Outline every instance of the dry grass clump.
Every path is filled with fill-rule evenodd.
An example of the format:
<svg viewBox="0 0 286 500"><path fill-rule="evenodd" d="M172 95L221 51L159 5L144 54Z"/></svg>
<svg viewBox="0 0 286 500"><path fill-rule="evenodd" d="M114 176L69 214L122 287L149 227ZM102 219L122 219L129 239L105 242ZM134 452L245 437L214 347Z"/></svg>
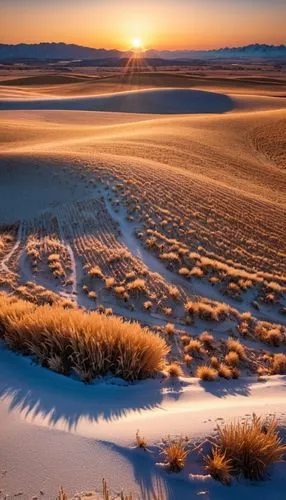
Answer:
<svg viewBox="0 0 286 500"><path fill-rule="evenodd" d="M186 447L186 442L181 438L177 440L172 440L169 438L167 444L161 448L161 454L164 456L166 465L171 472L180 472L184 468L186 459L189 453Z"/></svg>
<svg viewBox="0 0 286 500"><path fill-rule="evenodd" d="M218 369L219 365L219 361L217 357L215 356L211 356L210 360L210 364L212 368L217 369Z"/></svg>
<svg viewBox="0 0 286 500"><path fill-rule="evenodd" d="M218 375L218 371L215 369L209 366L205 365L202 365L198 367L196 371L196 377L199 378L204 381L214 381L217 379Z"/></svg>
<svg viewBox="0 0 286 500"><path fill-rule="evenodd" d="M104 276L99 266L94 266L88 271L88 275L92 278L98 278L103 279Z"/></svg>
<svg viewBox="0 0 286 500"><path fill-rule="evenodd" d="M188 354L187 353L184 357L184 361L188 367L190 366L193 360L193 357Z"/></svg>
<svg viewBox="0 0 286 500"><path fill-rule="evenodd" d="M244 359L245 355L245 347L239 342L241 341L231 338L230 337L227 341L227 347L229 351L232 351L236 353L241 360Z"/></svg>
<svg viewBox="0 0 286 500"><path fill-rule="evenodd" d="M170 335L174 334L175 330L175 327L173 323L167 323L164 328L165 332L169 335Z"/></svg>
<svg viewBox="0 0 286 500"><path fill-rule="evenodd" d="M68 496L64 490L63 487L60 487L59 494L58 492L57 500L68 500Z"/></svg>
<svg viewBox="0 0 286 500"><path fill-rule="evenodd" d="M189 315L193 316L197 316L203 320L222 321L226 319L230 312L230 308L227 304L219 303L207 303L202 301L200 302L189 301L185 304L185 308Z"/></svg>
<svg viewBox="0 0 286 500"><path fill-rule="evenodd" d="M136 323L127 323L116 317L111 317L95 312L87 313L77 309L68 310L58 306L35 306L23 301L14 301L0 296L0 322L1 334L8 345L13 349L27 355L33 355L45 366L57 367L57 371L67 374L75 371L83 381L88 382L97 376L110 372L119 377L128 380L147 378L163 368L165 357L169 350L165 342L162 338Z"/></svg>
<svg viewBox="0 0 286 500"><path fill-rule="evenodd" d="M178 288L174 286L169 286L168 289L168 291L170 295L173 299L177 299L179 297L180 293Z"/></svg>
<svg viewBox="0 0 286 500"><path fill-rule="evenodd" d="M218 368L218 375L222 378L224 378L228 380L232 378L232 370L226 365L222 363L221 363Z"/></svg>
<svg viewBox="0 0 286 500"><path fill-rule="evenodd" d="M190 274L189 268L188 270L186 267L183 267L178 270L180 271L178 271L181 276L188 277Z"/></svg>
<svg viewBox="0 0 286 500"><path fill-rule="evenodd" d="M139 278L132 281L127 284L127 289L131 294L132 292L135 293L146 292L146 285L145 280Z"/></svg>
<svg viewBox="0 0 286 500"><path fill-rule="evenodd" d="M237 367L239 364L240 359L238 353L234 351L230 351L229 353L225 355L225 360L227 364L233 367Z"/></svg>
<svg viewBox="0 0 286 500"><path fill-rule="evenodd" d="M277 423L275 418L268 422L266 419L259 418L254 415L250 422L236 422L228 424L223 427L218 426L218 433L213 450L221 454L227 462L234 474L243 474L245 478L254 480L263 479L269 466L274 463L282 460L286 452L286 445L282 443L277 430Z"/></svg>
<svg viewBox="0 0 286 500"><path fill-rule="evenodd" d="M204 344L206 348L211 348L213 347L213 343L214 339L213 335L209 334L209 332L205 331L199 337L200 341Z"/></svg>
<svg viewBox="0 0 286 500"><path fill-rule="evenodd" d="M282 353L277 353L279 354L274 354L272 362L272 373L275 374L285 374L286 372L286 355Z"/></svg>
<svg viewBox="0 0 286 500"><path fill-rule="evenodd" d="M231 482L231 472L232 468L231 464L231 460L226 458L226 454L221 452L217 448L213 447L210 454L205 458L205 466L207 471L214 479L219 481L224 484L229 485Z"/></svg>
<svg viewBox="0 0 286 500"><path fill-rule="evenodd" d="M262 321L258 321L255 326L254 331L255 336L259 338L261 341L274 346L278 348L281 344L286 342L286 330L284 326L278 325L274 325L270 323Z"/></svg>
<svg viewBox="0 0 286 500"><path fill-rule="evenodd" d="M152 308L152 302L150 301L145 301L144 304L144 309L148 311L150 311Z"/></svg>
<svg viewBox="0 0 286 500"><path fill-rule="evenodd" d="M170 377L178 377L183 375L183 372L181 367L178 363L174 362L166 366L166 370Z"/></svg>
<svg viewBox="0 0 286 500"><path fill-rule="evenodd" d="M137 447L138 447L145 450L147 449L147 442L144 437L140 435L139 430L136 433L136 443Z"/></svg>
<svg viewBox="0 0 286 500"><path fill-rule="evenodd" d="M200 353L202 349L202 345L200 341L196 339L191 339L187 345L185 347L185 349L184 349L186 353L190 353L191 352L196 353L194 352Z"/></svg>

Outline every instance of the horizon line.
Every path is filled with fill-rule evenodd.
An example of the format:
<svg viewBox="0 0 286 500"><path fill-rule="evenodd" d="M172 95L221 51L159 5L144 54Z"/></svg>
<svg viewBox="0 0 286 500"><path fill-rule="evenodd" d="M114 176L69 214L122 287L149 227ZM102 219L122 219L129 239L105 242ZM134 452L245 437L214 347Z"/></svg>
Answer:
<svg viewBox="0 0 286 500"><path fill-rule="evenodd" d="M252 42L246 43L242 45L229 45L204 48L161 48L150 47L141 49L145 52L153 50L161 52L165 51L176 52L192 51L195 52L199 51L202 52L215 50L241 48L251 46L263 46L282 47L286 47L286 40L285 43L278 43ZM21 41L23 42L12 43L4 42L0 42L0 46L3 45L15 46L20 45L39 45L44 44L57 45L61 44L66 46L71 45L78 46L78 47L96 50L114 51L123 52L127 52L132 51L132 46L128 49L111 48L90 46L74 42L50 41L29 42Z"/></svg>

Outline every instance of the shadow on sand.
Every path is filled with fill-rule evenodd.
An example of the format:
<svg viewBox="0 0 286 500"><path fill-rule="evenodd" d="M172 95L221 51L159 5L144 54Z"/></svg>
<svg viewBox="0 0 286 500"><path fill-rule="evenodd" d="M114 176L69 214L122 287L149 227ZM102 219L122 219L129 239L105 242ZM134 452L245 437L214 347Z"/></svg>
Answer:
<svg viewBox="0 0 286 500"><path fill-rule="evenodd" d="M70 377L66 377L31 363L31 359L14 353L1 345L0 347L0 364L1 368L0 391L0 399L9 401L9 411L18 410L26 417L34 418L38 416L42 418L47 418L49 425L55 425L60 421L67 425L69 429L75 430L80 419L85 418L91 422L104 421L112 421L127 415L131 412L140 413L144 411L160 407L163 397L161 380L143 381L126 386L119 380L113 379L105 382L99 381L87 386L81 382ZM182 386L172 389L171 397L179 398Z"/></svg>
<svg viewBox="0 0 286 500"><path fill-rule="evenodd" d="M151 114L203 114L214 113L218 114L225 113L232 110L234 106L233 100L226 95L218 93L188 89L168 89L157 89L133 91L98 96L74 98L23 100L5 100L0 101L0 110L69 110L96 111Z"/></svg>

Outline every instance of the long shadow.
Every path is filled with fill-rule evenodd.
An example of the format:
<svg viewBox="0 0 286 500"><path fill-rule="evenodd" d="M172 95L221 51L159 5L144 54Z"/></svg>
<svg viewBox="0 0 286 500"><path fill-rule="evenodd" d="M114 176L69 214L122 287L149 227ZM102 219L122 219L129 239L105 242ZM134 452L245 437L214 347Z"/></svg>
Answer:
<svg viewBox="0 0 286 500"><path fill-rule="evenodd" d="M61 421L70 429L75 430L80 419L85 418L91 422L106 421L112 421L125 416L131 412L140 413L151 409L160 407L162 400L161 385L160 380L144 381L128 385L119 380L113 379L109 381L99 381L87 386L79 381L72 378L57 374L47 369L32 364L31 359L15 354L0 344L0 364L1 368L0 389L0 399L9 401L9 411L17 409L26 417L34 418L38 416L46 418L50 425L54 425Z"/></svg>
<svg viewBox="0 0 286 500"><path fill-rule="evenodd" d="M219 114L231 111L234 107L234 101L228 96L223 94L198 90L166 88L161 89L157 89L121 92L115 94L87 97L55 99L17 100L10 100L0 101L0 110L68 110L99 111L133 113L156 114L202 114L215 113Z"/></svg>
<svg viewBox="0 0 286 500"><path fill-rule="evenodd" d="M250 390L249 386L254 382L253 378L242 378L235 380L228 380L220 378L219 380L211 382L207 382L201 381L200 383L204 390L219 398L231 396L244 396L246 397L250 395Z"/></svg>
<svg viewBox="0 0 286 500"><path fill-rule="evenodd" d="M169 473L163 468L159 466L154 466L154 458L150 453L150 452L139 449L123 447L103 441L99 442L110 449L120 455L132 465L134 476L134 481L140 490L140 497L144 500L154 500L154 498L158 498L158 490L160 486L166 499L167 500L176 500L180 498L184 499L188 498L192 498L192 486L188 480L184 477ZM129 491L125 491L125 494L129 494Z"/></svg>

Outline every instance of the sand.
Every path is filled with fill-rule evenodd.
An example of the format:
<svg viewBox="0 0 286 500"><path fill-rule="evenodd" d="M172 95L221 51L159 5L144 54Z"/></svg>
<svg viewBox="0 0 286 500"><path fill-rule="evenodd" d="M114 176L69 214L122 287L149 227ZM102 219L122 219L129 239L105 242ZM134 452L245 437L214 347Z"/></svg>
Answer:
<svg viewBox="0 0 286 500"><path fill-rule="evenodd" d="M107 79L105 90L113 93L107 96L97 90L90 94L95 82L58 80L52 82L41 80L1 85L0 224L18 224L20 228L6 256L0 263L0 273L15 271L19 258L21 279L39 281L28 267L23 248L31 227L45 233L44 221L56 217L60 227L59 235L67 248L71 259L73 284L64 295L91 309L91 303L80 291L83 268L77 251L83 235L90 237L93 245L101 242L127 252L130 269L145 269L151 282L156 282L156 293L164 295L167 285L175 284L183 295L193 294L227 302L241 312L251 311L257 318L285 324L278 307L265 304L257 311L251 305L254 296L251 289L240 302L222 296L219 290L206 281L195 280L190 284L166 266L135 237L135 231L141 228L139 221L128 222L126 208L123 203L115 205L120 193L111 190L118 184L133 185L128 197L134 196L153 219L167 208L177 225L183 220L182 240L189 229L214 258L225 261L227 248L235 263L250 272L268 272L278 281L285 277L285 168L286 164L285 145L286 107L284 98L261 95L255 89L246 94L232 84L232 90L161 88L129 91L123 80L124 93L119 93L118 82ZM192 496L215 500L232 497L282 500L285 463L277 465L272 473L272 481L251 485L247 481L235 482L229 490L208 477L192 477L204 473L201 464L190 460L185 471L178 475L171 475L153 462L160 461L157 445L166 435L189 435L191 439L207 436L216 425L234 417L247 418L254 412L263 415L276 414L283 431L285 423L285 376L266 377L262 383L255 376L205 385L188 376L175 382L161 378L128 386L117 379L109 379L87 386L74 379L60 376L8 351L0 345L1 378L0 383L1 452L0 461L2 498L21 494L20 498L55 498L61 483L71 495L81 491L100 491L102 476L107 479L114 493L147 491L158 475L166 485L170 498L186 499ZM128 311L113 298L107 297L116 313L152 326L165 325L168 319L159 314L147 315L142 308ZM93 234L96 221L92 202L102 199L107 211L106 219L98 222L102 227L109 218L119 225L120 233L109 234L111 225ZM150 451L146 453L133 447L137 429L148 439ZM231 320L214 328L214 335L223 339L235 328ZM193 326L184 328L187 333L196 334L211 327L207 321L199 321ZM177 309L172 320L178 328L182 326ZM45 285L62 294L56 284L46 280Z"/></svg>

